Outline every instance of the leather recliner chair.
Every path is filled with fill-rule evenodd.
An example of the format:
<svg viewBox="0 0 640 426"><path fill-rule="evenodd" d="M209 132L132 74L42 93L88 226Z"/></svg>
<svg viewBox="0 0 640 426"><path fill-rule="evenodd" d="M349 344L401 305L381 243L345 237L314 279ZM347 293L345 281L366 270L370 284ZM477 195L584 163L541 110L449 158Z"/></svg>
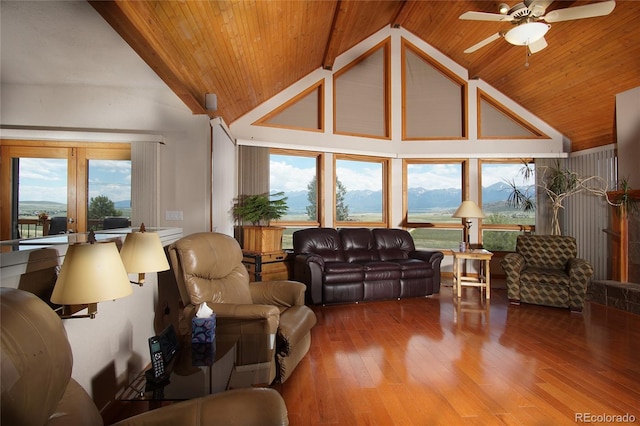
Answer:
<svg viewBox="0 0 640 426"><path fill-rule="evenodd" d="M1 344L2 355L1 372L1 394L0 421L1 425L39 426L86 425L99 426L103 424L102 417L89 395L71 376L73 360L72 353L62 321L46 303L33 294L22 290L10 288L0 288ZM118 423L119 426L154 425L287 425L288 421L285 402L276 390L267 388L249 388L229 391L178 403L135 416Z"/></svg>
<svg viewBox="0 0 640 426"><path fill-rule="evenodd" d="M242 264L243 254L238 242L227 234L204 232L185 236L168 247L169 257L184 307L179 320L180 335L191 333L191 321L201 303L206 303L214 311L219 328L239 334L267 334L275 336L276 350L273 362L273 373L269 380L284 383L311 347L311 329L318 321L313 311L305 305L305 284L292 281L266 281L250 283L246 267ZM258 348L248 347L246 357L250 359Z"/></svg>

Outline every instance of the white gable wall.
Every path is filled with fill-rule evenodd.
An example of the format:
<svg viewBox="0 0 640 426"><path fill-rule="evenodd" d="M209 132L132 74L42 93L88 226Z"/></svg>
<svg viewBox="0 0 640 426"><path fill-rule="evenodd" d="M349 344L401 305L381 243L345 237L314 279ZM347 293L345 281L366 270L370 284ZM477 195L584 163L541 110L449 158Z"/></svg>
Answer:
<svg viewBox="0 0 640 426"><path fill-rule="evenodd" d="M476 178L479 158L565 157L565 139L562 134L482 80L470 80L465 69L431 46L404 29L394 29L389 27L381 30L337 58L332 71L319 69L311 73L231 124L230 129L238 145L247 145L337 153L388 157L392 159L391 182L391 194L402 194L402 158L470 158L470 199L478 199ZM446 140L402 141L402 70L401 45L404 38L466 82L468 86L467 116L468 120L468 138L461 140ZM357 59L363 54L389 37L391 38L391 140L333 134L333 74ZM317 132L253 125L260 119L321 80L324 80L324 131ZM478 122L477 99L478 88L548 136L548 139L478 139L477 130ZM330 203L333 198L333 157L329 157L325 164L326 182L324 190L325 200L325 225L331 226L333 207ZM401 196L396 196L392 198L391 226L400 227L402 222Z"/></svg>

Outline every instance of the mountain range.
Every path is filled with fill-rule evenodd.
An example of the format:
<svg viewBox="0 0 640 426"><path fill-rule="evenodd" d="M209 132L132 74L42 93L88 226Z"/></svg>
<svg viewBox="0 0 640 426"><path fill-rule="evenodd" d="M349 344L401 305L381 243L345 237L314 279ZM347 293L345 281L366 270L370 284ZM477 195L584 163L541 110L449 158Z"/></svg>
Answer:
<svg viewBox="0 0 640 426"><path fill-rule="evenodd" d="M408 188L409 209L414 212L444 209L454 209L459 206L461 198L461 190L456 188L430 190L423 188ZM348 191L348 187L345 196L345 204L349 207L349 211L353 213L363 213L379 211L382 209L382 200L381 191L361 190ZM499 182L490 186L483 188L483 204L489 207L493 204L498 208L503 208L512 188L507 183ZM285 192L290 214L304 213L309 203L307 197L307 190ZM534 188L531 186L519 188L522 192L528 190L532 192Z"/></svg>

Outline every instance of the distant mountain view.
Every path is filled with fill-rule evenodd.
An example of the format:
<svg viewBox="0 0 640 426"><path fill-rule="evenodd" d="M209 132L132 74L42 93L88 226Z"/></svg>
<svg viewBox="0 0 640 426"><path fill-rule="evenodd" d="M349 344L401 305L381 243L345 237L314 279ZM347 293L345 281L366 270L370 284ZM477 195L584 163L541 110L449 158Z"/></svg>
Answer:
<svg viewBox="0 0 640 426"><path fill-rule="evenodd" d="M67 209L67 205L63 203L41 200L34 201L20 201L19 206L19 216L25 217L26 216L34 216L43 211L48 213L50 217L58 215L66 215ZM131 208L131 201L129 200L114 201L114 205L117 210L126 210Z"/></svg>
<svg viewBox="0 0 640 426"><path fill-rule="evenodd" d="M430 190L422 188L409 188L409 209L414 212L428 211L435 209L454 209L459 206L461 198L461 189L442 189ZM381 201L381 191L359 190L348 191L345 196L345 202L349 207L349 211L353 213L365 213L378 211L382 210ZM505 202L511 190L510 186L503 182L499 182L483 189L483 202L488 210L504 210ZM305 214L308 203L307 191L294 191L284 193L288 198L289 214ZM521 191L526 191L528 187L521 187ZM528 190L533 191L533 185Z"/></svg>

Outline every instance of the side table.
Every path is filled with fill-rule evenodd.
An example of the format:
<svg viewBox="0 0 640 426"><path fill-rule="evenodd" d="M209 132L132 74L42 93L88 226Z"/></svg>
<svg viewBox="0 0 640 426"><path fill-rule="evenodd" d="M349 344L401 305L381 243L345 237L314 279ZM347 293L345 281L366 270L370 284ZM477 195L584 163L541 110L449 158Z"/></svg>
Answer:
<svg viewBox="0 0 640 426"><path fill-rule="evenodd" d="M474 249L462 252L458 251L453 252L453 289L455 297L461 297L462 290L462 286L471 286L478 287L485 290L486 295L486 299L490 299L490 260L494 254L484 249ZM472 277L463 272L460 264L464 260L480 260L480 269L478 277Z"/></svg>
<svg viewBox="0 0 640 426"><path fill-rule="evenodd" d="M249 273L251 282L256 282L274 280L286 280L290 277L286 262L287 258L287 252L283 251L279 252L265 253L252 252L243 250L243 262Z"/></svg>

